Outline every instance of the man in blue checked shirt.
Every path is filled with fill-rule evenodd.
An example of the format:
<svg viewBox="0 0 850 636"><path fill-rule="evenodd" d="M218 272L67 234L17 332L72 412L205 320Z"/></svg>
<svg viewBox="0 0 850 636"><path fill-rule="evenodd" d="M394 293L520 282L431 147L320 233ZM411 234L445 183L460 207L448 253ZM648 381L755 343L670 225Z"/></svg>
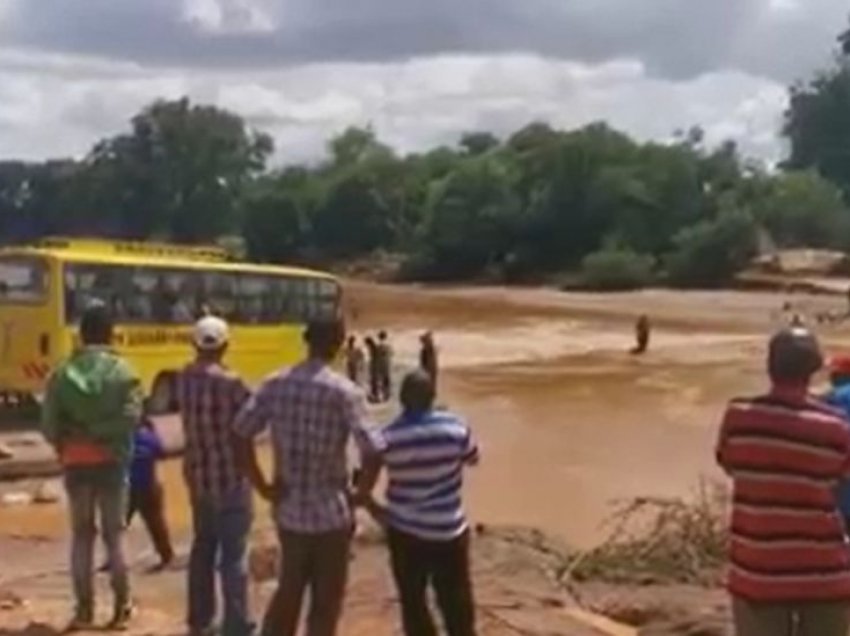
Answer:
<svg viewBox="0 0 850 636"><path fill-rule="evenodd" d="M236 436L249 442L264 430L270 430L274 465L273 477L267 478L259 464L252 444L245 445L244 468L258 492L274 505L276 523L280 539L282 560L277 591L267 609L262 636L295 636L299 626L303 602L309 592L310 605L306 619L306 636L333 636L337 629L346 589L350 548L354 527L354 515L346 451L349 440L353 439L364 453L368 451L367 415L365 393L350 380L336 372L332 366L345 340L345 325L340 319L318 320L309 322L304 334L308 354L305 360L268 378L244 407L233 426Z"/></svg>

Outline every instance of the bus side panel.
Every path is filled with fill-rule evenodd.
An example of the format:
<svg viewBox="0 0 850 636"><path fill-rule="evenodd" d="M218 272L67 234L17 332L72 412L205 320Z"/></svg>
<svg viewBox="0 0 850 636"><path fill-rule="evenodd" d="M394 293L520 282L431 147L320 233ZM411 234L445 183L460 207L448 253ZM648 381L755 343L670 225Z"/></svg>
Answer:
<svg viewBox="0 0 850 636"><path fill-rule="evenodd" d="M238 373L250 385L255 386L271 373L283 367L291 366L302 359L305 351L302 337L303 327L299 325L256 326L234 325L231 329L231 341L224 363ZM191 341L192 326L139 326L119 325L116 330L115 350L127 359L139 375L146 393L150 393L157 378L161 373L179 370L192 361L194 352Z"/></svg>
<svg viewBox="0 0 850 636"><path fill-rule="evenodd" d="M61 326L61 289L58 263L52 259L45 259L48 275L46 292L42 300L28 302L0 303L0 391L37 395L43 394L49 375L66 354Z"/></svg>
<svg viewBox="0 0 850 636"><path fill-rule="evenodd" d="M240 371L246 381L252 386L258 384L273 372L284 367L290 367L302 360L305 354L302 325L289 324L273 326L250 326L236 325L232 328L230 348L226 360L229 366Z"/></svg>
<svg viewBox="0 0 850 636"><path fill-rule="evenodd" d="M188 326L163 326L151 325L141 326L117 325L114 343L115 350L127 360L139 376L146 394L149 395L157 378L161 373L180 369L193 358L190 344L191 330Z"/></svg>

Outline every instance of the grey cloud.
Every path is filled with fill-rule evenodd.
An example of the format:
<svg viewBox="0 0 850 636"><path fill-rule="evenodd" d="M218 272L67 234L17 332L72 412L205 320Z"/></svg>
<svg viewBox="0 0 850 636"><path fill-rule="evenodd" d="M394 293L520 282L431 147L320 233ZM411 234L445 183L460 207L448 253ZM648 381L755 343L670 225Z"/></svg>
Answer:
<svg viewBox="0 0 850 636"><path fill-rule="evenodd" d="M5 69L0 53L0 156L35 158L82 154L98 139L126 129L129 116L155 98L185 95L232 110L275 137L279 162L310 161L322 156L325 140L348 125L373 124L382 138L404 152L456 140L464 130L488 129L504 135L537 118L567 128L602 119L643 139L668 139L673 130L697 124L704 126L713 144L731 136L740 142L745 152L771 161L778 159L782 150L776 135L787 95L781 83L740 73L712 73L690 81L668 81L649 77L638 62L617 62L595 65L559 61L528 55L476 56L441 56L387 64L308 65L273 71L170 69L134 69L129 65L67 61L61 73L22 72L17 64ZM57 64L53 56L34 56L33 66L40 58L47 69Z"/></svg>
<svg viewBox="0 0 850 636"><path fill-rule="evenodd" d="M240 22L253 2L269 19L269 28L256 31L241 29L206 30L186 17L182 0L8 0L13 6L0 26L0 38L9 45L94 55L149 64L188 67L276 67L307 62L385 62L448 52L491 53L525 51L562 59L596 62L622 57L639 59L656 75L682 79L715 70L735 68L787 81L801 76L827 61L835 36L846 22L845 0L742 0L214 0L224 8L222 20Z"/></svg>

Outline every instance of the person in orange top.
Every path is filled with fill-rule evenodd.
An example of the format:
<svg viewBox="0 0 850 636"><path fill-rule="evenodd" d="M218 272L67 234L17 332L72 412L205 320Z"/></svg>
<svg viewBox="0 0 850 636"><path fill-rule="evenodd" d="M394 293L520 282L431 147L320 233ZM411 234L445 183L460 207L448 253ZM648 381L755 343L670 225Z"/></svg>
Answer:
<svg viewBox="0 0 850 636"><path fill-rule="evenodd" d="M129 579L123 552L124 519L127 505L127 482L135 427L142 413L142 393L138 377L124 360L110 349L113 333L112 317L105 305L97 304L88 308L82 316L79 329L83 346L58 367L48 382L42 414L42 424L45 437L53 446L62 465L70 513L72 539L71 570L76 606L68 631L90 629L94 619L94 547L98 515L108 555L115 604L113 618L109 626L114 629L125 629L131 614Z"/></svg>

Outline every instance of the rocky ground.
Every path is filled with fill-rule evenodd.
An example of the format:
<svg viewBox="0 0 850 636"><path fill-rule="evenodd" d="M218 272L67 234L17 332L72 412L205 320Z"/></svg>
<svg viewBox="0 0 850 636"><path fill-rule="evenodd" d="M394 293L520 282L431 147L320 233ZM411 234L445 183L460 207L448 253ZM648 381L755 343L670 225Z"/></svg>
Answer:
<svg viewBox="0 0 850 636"><path fill-rule="evenodd" d="M563 578L577 555L559 542L534 530L481 527L476 529L473 558L479 633L491 636L614 636L651 635L722 636L728 633L728 610L724 594L717 588L665 584L621 585L595 582L571 583ZM12 537L0 540L4 564L0 576L0 636L51 636L61 633L70 605L63 541L44 537ZM352 562L352 576L340 633L344 636L377 636L399 634L399 609L388 571L386 550L379 531L368 526L358 534ZM185 544L173 569L156 575L146 572L153 558L145 546L145 538L137 528L130 535L135 594L139 609L131 634L167 636L185 633L182 623L186 553ZM252 595L258 614L272 593L277 563L277 549L273 535L267 527L256 530L250 560ZM105 576L98 580L102 603L100 618L106 620L108 593Z"/></svg>

